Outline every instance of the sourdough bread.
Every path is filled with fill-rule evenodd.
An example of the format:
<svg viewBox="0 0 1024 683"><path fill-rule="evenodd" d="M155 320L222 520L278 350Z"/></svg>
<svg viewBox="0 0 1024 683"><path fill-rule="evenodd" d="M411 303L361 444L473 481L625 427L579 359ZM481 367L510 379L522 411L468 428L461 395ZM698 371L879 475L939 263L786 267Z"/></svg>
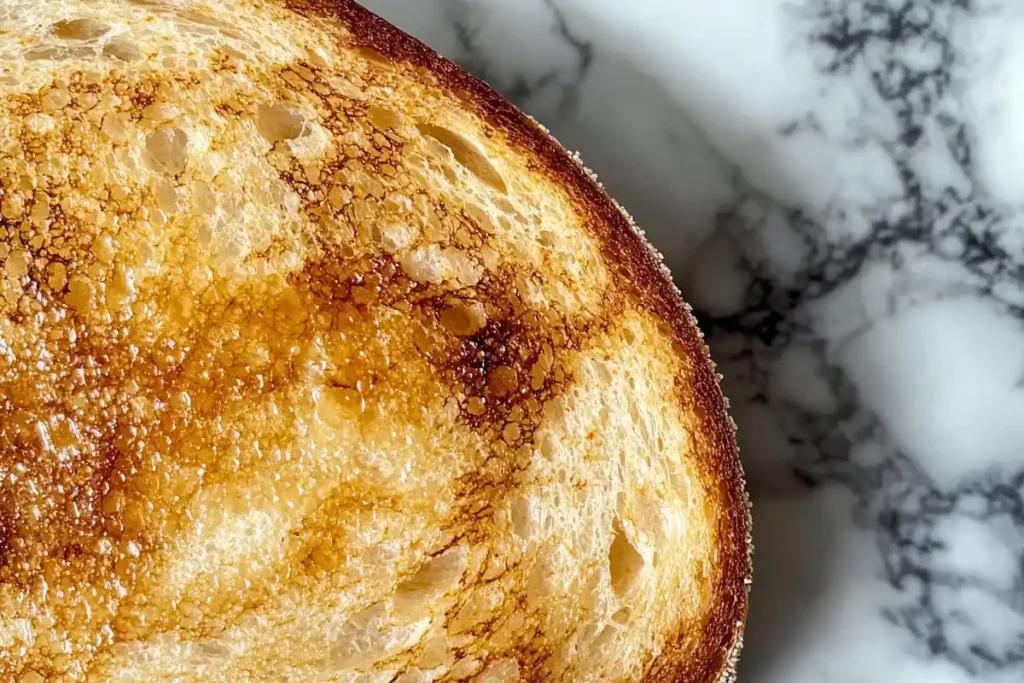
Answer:
<svg viewBox="0 0 1024 683"><path fill-rule="evenodd" d="M656 254L586 170L538 125L455 66L349 0L7 0L0 8L0 681L684 681L710 683L730 679L740 640L750 573L749 518L731 422L702 338Z"/></svg>

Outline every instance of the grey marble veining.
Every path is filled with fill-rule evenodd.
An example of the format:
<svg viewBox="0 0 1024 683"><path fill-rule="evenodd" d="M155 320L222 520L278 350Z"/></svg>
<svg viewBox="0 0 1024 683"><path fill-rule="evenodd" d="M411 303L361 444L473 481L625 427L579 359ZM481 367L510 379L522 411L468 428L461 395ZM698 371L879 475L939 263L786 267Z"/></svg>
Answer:
<svg viewBox="0 0 1024 683"><path fill-rule="evenodd" d="M1024 64L1024 4L1010 0L668 0L369 0L368 5L468 68L550 126L567 147L578 149L664 253L687 297L697 308L734 404L744 460L755 502L755 583L741 681L763 683L1024 681Z"/></svg>

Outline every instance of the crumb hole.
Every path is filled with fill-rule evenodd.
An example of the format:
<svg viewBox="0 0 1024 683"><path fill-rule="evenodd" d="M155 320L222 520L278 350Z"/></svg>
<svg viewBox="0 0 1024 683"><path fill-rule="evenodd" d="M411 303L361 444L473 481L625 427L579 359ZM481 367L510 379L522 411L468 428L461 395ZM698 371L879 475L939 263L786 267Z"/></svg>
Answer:
<svg viewBox="0 0 1024 683"><path fill-rule="evenodd" d="M614 536L609 553L609 565L612 587L616 595L620 597L626 594L634 584L644 564L643 557L632 544L629 540L620 522L616 520L613 527Z"/></svg>
<svg viewBox="0 0 1024 683"><path fill-rule="evenodd" d="M610 626L607 626L603 628L594 641L592 645L593 650L597 652L603 652L610 649L616 636L616 629Z"/></svg>
<svg viewBox="0 0 1024 683"><path fill-rule="evenodd" d="M97 39L109 32L111 27L107 24L88 18L83 18L71 20L61 21L54 24L52 30L53 34L59 38L67 40L76 40L85 41Z"/></svg>
<svg viewBox="0 0 1024 683"><path fill-rule="evenodd" d="M449 149L458 162L481 180L495 189L503 193L507 193L506 183L487 158L470 142L457 133L443 127L430 124L421 123L416 125L421 133L436 140Z"/></svg>
<svg viewBox="0 0 1024 683"><path fill-rule="evenodd" d="M515 533L521 538L529 540L533 527L530 502L527 498L521 496L512 501L511 508L511 519Z"/></svg>
<svg viewBox="0 0 1024 683"><path fill-rule="evenodd" d="M506 365L502 365L491 371L488 377L488 393L497 398L503 398L513 393L518 388L519 382L518 374L514 368Z"/></svg>
<svg viewBox="0 0 1024 683"><path fill-rule="evenodd" d="M108 113L104 115L101 124L101 128L114 142L123 142L126 138L127 134L127 130L121 118L115 113Z"/></svg>
<svg viewBox="0 0 1024 683"><path fill-rule="evenodd" d="M398 112L382 107L375 105L371 105L367 110L366 115L371 124L380 130L385 131L391 129L395 129L401 126L403 122L403 116Z"/></svg>
<svg viewBox="0 0 1024 683"><path fill-rule="evenodd" d="M295 139L299 137L305 132L306 124L305 118L295 110L283 104L268 105L260 104L257 113L257 126L260 133L263 137L272 143Z"/></svg>
<svg viewBox="0 0 1024 683"><path fill-rule="evenodd" d="M66 56L66 52L63 48L53 47L36 47L28 50L24 53L24 57L28 60L61 59Z"/></svg>
<svg viewBox="0 0 1024 683"><path fill-rule="evenodd" d="M457 304L449 307L442 311L440 318L441 325L452 334L462 337L468 337L474 335L487 325L487 316L483 306L477 302L468 304Z"/></svg>
<svg viewBox="0 0 1024 683"><path fill-rule="evenodd" d="M397 588L394 600L396 609L401 613L419 612L429 608L429 603L437 598L458 588L467 565L468 551L460 546L447 551L425 563L413 576L400 584Z"/></svg>
<svg viewBox="0 0 1024 683"><path fill-rule="evenodd" d="M187 163L188 151L188 136L184 131L176 127L163 127L151 133L147 140L146 147L146 157L149 164L154 170L171 175L177 175L184 172Z"/></svg>
<svg viewBox="0 0 1024 683"><path fill-rule="evenodd" d="M138 61L143 58L141 51L135 43L124 37L118 36L113 38L104 46L103 51L104 56L112 57L127 62Z"/></svg>
<svg viewBox="0 0 1024 683"><path fill-rule="evenodd" d="M42 98L41 103L44 110L49 111L56 111L62 109L71 103L71 95L65 90L59 88L55 88L48 91Z"/></svg>
<svg viewBox="0 0 1024 683"><path fill-rule="evenodd" d="M390 60L378 51L372 48L364 46L356 48L357 53L369 61L384 64L391 64Z"/></svg>
<svg viewBox="0 0 1024 683"><path fill-rule="evenodd" d="M145 107L141 113L142 118L150 121L159 122L164 122L176 119L180 112L177 107L173 104L162 102L155 102Z"/></svg>
<svg viewBox="0 0 1024 683"><path fill-rule="evenodd" d="M200 182L195 185L193 189L193 197L198 211L202 214L207 215L211 215L215 213L217 209L217 197L212 187L208 183Z"/></svg>
<svg viewBox="0 0 1024 683"><path fill-rule="evenodd" d="M174 182L168 179L160 179L155 186L155 195L159 209L169 216L177 212L178 205L178 194Z"/></svg>

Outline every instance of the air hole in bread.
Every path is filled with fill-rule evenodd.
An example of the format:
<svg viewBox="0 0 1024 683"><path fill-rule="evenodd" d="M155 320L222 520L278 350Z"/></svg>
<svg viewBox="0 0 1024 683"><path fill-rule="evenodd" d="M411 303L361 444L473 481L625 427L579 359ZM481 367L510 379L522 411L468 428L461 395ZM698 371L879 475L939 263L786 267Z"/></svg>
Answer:
<svg viewBox="0 0 1024 683"><path fill-rule="evenodd" d="M55 111L65 108L71 101L71 95L67 91L60 88L53 88L44 95L41 101L42 108L47 111Z"/></svg>
<svg viewBox="0 0 1024 683"><path fill-rule="evenodd" d="M487 314L482 305L476 301L466 304L461 303L450 306L442 311L440 318L441 325L452 334L462 337L468 337L474 335L485 327L487 323Z"/></svg>
<svg viewBox="0 0 1024 683"><path fill-rule="evenodd" d="M78 47L72 48L52 46L45 47L34 47L25 51L25 58L35 61L41 59L86 59L95 54L95 50L90 47Z"/></svg>
<svg viewBox="0 0 1024 683"><path fill-rule="evenodd" d="M188 136L181 128L167 126L157 129L149 135L146 145L146 160L149 166L157 171L171 175L177 175L185 171L188 157Z"/></svg>
<svg viewBox="0 0 1024 683"><path fill-rule="evenodd" d="M108 24L87 18L68 20L55 23L52 28L52 33L60 39L86 41L97 39L107 34L111 28Z"/></svg>
<svg viewBox="0 0 1024 683"><path fill-rule="evenodd" d="M418 616L426 612L434 600L457 589L467 566L468 552L465 547L457 546L428 561L410 578L399 585L395 592L394 605L397 613L407 616Z"/></svg>
<svg viewBox="0 0 1024 683"><path fill-rule="evenodd" d="M488 383L487 387L488 395L497 398L504 398L515 392L519 385L519 379L518 374L515 369L510 366L505 365L501 365L490 372L488 376Z"/></svg>
<svg viewBox="0 0 1024 683"><path fill-rule="evenodd" d="M556 234L549 230L541 230L537 237L538 241L542 246L549 247L555 246L558 242L558 238Z"/></svg>
<svg viewBox="0 0 1024 683"><path fill-rule="evenodd" d="M50 46L46 47L35 47L28 50L24 53L24 57L28 60L61 59L67 57L67 52L64 48Z"/></svg>
<svg viewBox="0 0 1024 683"><path fill-rule="evenodd" d="M530 499L524 496L520 496L511 501L510 515L514 532L521 538L529 540L534 530L534 524L532 507Z"/></svg>
<svg viewBox="0 0 1024 683"><path fill-rule="evenodd" d="M404 118L401 113L376 105L372 105L367 109L366 114L367 118L373 126L380 130L385 131L398 128L403 124Z"/></svg>
<svg viewBox="0 0 1024 683"><path fill-rule="evenodd" d="M448 148L459 163L481 180L495 189L503 193L507 193L507 185L501 176L486 157L470 142L457 133L446 128L431 124L420 123L416 126L421 133L436 140Z"/></svg>
<svg viewBox="0 0 1024 683"><path fill-rule="evenodd" d="M106 113L103 118L101 124L101 130L115 142L123 142L127 136L127 128L119 115L115 113Z"/></svg>
<svg viewBox="0 0 1024 683"><path fill-rule="evenodd" d="M210 184L203 182L198 182L193 185L192 192L193 200L199 213L206 215L211 215L215 213L217 209L217 196L213 188Z"/></svg>
<svg viewBox="0 0 1024 683"><path fill-rule="evenodd" d="M300 113L285 105L281 104L269 105L261 104L257 111L257 127L261 135L271 143L275 143L299 138L306 131L306 120Z"/></svg>
<svg viewBox="0 0 1024 683"><path fill-rule="evenodd" d="M122 36L118 36L113 38L104 46L103 51L104 56L112 57L127 62L138 61L142 59L143 55L137 45L130 40Z"/></svg>
<svg viewBox="0 0 1024 683"><path fill-rule="evenodd" d="M604 627L593 642L591 646L592 650L600 656L602 654L612 650L613 642L617 634L617 629L609 625Z"/></svg>
<svg viewBox="0 0 1024 683"><path fill-rule="evenodd" d="M175 105L163 102L155 102L143 108L141 114L142 118L148 120L156 122L164 122L173 120L179 115L180 111Z"/></svg>
<svg viewBox="0 0 1024 683"><path fill-rule="evenodd" d="M358 54L369 61L388 66L393 66L392 62L385 56L373 48L365 46L361 46L355 49Z"/></svg>
<svg viewBox="0 0 1024 683"><path fill-rule="evenodd" d="M609 553L609 565L612 587L616 595L620 597L625 595L635 583L644 564L643 557L629 540L620 522L616 520L613 526L613 539Z"/></svg>
<svg viewBox="0 0 1024 683"><path fill-rule="evenodd" d="M174 182L170 179L162 178L155 183L154 191L158 208L169 216L175 214L178 208L178 193Z"/></svg>

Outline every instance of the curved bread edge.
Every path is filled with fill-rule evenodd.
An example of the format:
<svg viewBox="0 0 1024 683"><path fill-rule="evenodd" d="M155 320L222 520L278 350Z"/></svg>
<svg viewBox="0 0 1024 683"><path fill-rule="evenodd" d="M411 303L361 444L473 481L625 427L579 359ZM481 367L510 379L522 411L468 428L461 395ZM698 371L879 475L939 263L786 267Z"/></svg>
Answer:
<svg viewBox="0 0 1024 683"><path fill-rule="evenodd" d="M718 375L689 306L684 303L660 255L649 243L628 214L606 192L593 173L583 166L578 157L565 150L546 130L487 85L441 55L352 0L276 0L289 9L302 14L317 14L343 21L358 46L372 49L395 62L405 62L427 70L445 87L456 94L482 118L506 135L510 143L534 160L536 169L570 192L581 214L591 219L586 222L600 242L605 261L618 280L631 283L640 304L669 323L690 364L692 405L686 407L696 414L704 440L694 444L695 454L711 465L709 474L720 483L723 515L720 533L721 579L714 598L717 607L712 610L699 639L682 632L675 635L670 646L648 665L646 680L655 683L678 681L732 683L742 639L752 567L751 516L735 436L735 424L728 414L728 403L721 393ZM696 641L696 646L688 653L685 644Z"/></svg>

